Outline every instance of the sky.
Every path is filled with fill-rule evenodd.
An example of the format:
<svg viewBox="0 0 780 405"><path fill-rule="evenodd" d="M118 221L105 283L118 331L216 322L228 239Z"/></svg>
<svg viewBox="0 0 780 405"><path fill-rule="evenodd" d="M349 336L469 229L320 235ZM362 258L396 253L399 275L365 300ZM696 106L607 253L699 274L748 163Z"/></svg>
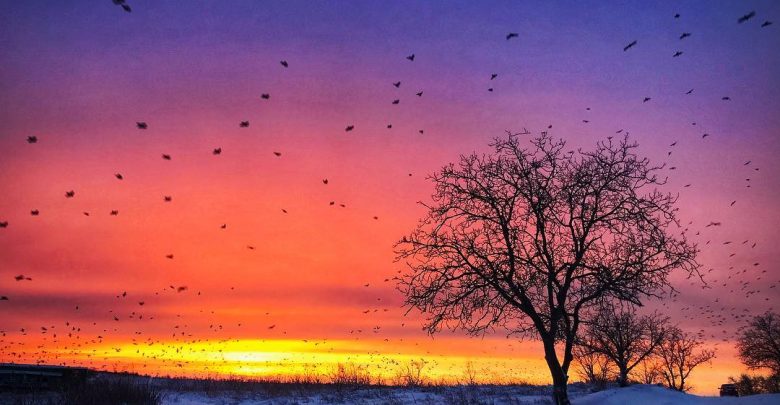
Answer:
<svg viewBox="0 0 780 405"><path fill-rule="evenodd" d="M393 244L413 229L434 189L425 177L462 154L489 151L490 140L510 132L549 132L573 147L587 148L622 129L640 144L639 153L665 166L669 179L664 191L679 193L679 214L695 237L709 289L675 275L678 298L649 303L717 349L717 358L691 375L694 392L711 393L743 368L734 354L734 336L748 317L778 307L778 259L773 250L780 235L780 113L780 3L772 1L386 2L129 1L131 14L107 1L0 1L0 223L0 295L10 298L0 302L0 361L62 363L166 375L273 375L328 371L338 362L365 364L387 375L409 360L424 359L430 378L457 379L470 361L491 381L549 381L538 342L507 339L501 332L476 338L449 331L430 337L423 332L421 315L405 308L392 280L405 266L394 261ZM754 9L757 16L740 25L736 19Z"/></svg>

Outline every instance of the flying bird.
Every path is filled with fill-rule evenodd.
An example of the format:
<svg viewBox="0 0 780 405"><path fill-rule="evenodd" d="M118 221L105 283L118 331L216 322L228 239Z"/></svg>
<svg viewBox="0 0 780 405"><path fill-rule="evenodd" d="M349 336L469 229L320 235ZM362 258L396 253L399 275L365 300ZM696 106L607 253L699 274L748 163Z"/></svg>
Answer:
<svg viewBox="0 0 780 405"><path fill-rule="evenodd" d="M131 8L128 4L127 5L125 0L112 0L115 5L117 5L121 6L123 10L129 13L133 10Z"/></svg>
<svg viewBox="0 0 780 405"><path fill-rule="evenodd" d="M631 48L637 45L638 41L636 40L634 40L624 47L623 50L626 51Z"/></svg>
<svg viewBox="0 0 780 405"><path fill-rule="evenodd" d="M249 121L241 121L239 126L242 128L246 128L249 127Z"/></svg>
<svg viewBox="0 0 780 405"><path fill-rule="evenodd" d="M175 258L174 257L174 255L172 254L168 254L167 253L166 258L171 259Z"/></svg>
<svg viewBox="0 0 780 405"><path fill-rule="evenodd" d="M673 55L673 57L678 57L682 55L684 53L681 51L676 51Z"/></svg>
<svg viewBox="0 0 780 405"><path fill-rule="evenodd" d="M280 64L285 68L288 68L289 66L288 62L286 60L282 60L281 62L280 60Z"/></svg>
<svg viewBox="0 0 780 405"><path fill-rule="evenodd" d="M274 155L278 157L280 157L282 155L281 152L273 152Z"/></svg>
<svg viewBox="0 0 780 405"><path fill-rule="evenodd" d="M511 32L506 35L506 40L511 40L509 39L513 38L519 37L519 34L514 32Z"/></svg>
<svg viewBox="0 0 780 405"><path fill-rule="evenodd" d="M396 81L398 82L393 82L393 86L396 86L394 87L399 88L401 84L401 81Z"/></svg>
<svg viewBox="0 0 780 405"><path fill-rule="evenodd" d="M490 81L491 80L493 80L499 75L494 73L492 74L491 75Z"/></svg>
<svg viewBox="0 0 780 405"><path fill-rule="evenodd" d="M677 12L674 16L675 20L676 19L680 18L680 14L678 13Z"/></svg>
<svg viewBox="0 0 780 405"><path fill-rule="evenodd" d="M8 221L4 221L0 222L0 228L7 228L8 226Z"/></svg>
<svg viewBox="0 0 780 405"><path fill-rule="evenodd" d="M398 99L396 99L391 102L393 103L391 104L396 105L400 103L400 100Z"/></svg>
<svg viewBox="0 0 780 405"><path fill-rule="evenodd" d="M222 148L220 147L216 147L218 148L214 148L212 152L213 155L220 155L222 152Z"/></svg>
<svg viewBox="0 0 780 405"><path fill-rule="evenodd" d="M39 214L39 210L35 209L31 210L30 214L33 216L38 216Z"/></svg>
<svg viewBox="0 0 780 405"><path fill-rule="evenodd" d="M261 94L261 98L266 100L270 99L270 94L266 93L262 93L264 94Z"/></svg>
<svg viewBox="0 0 780 405"><path fill-rule="evenodd" d="M747 14L744 15L737 20L738 23L743 23L754 17L756 15L755 11L752 11Z"/></svg>
<svg viewBox="0 0 780 405"><path fill-rule="evenodd" d="M651 100L651 99L650 97L646 97L643 99L643 103L644 103Z"/></svg>
<svg viewBox="0 0 780 405"><path fill-rule="evenodd" d="M681 40L687 37L689 37L693 34L687 32L683 32L680 36L679 39Z"/></svg>
<svg viewBox="0 0 780 405"><path fill-rule="evenodd" d="M27 139L27 141L29 144L33 144L38 142L38 140L37 136L28 136Z"/></svg>
<svg viewBox="0 0 780 405"><path fill-rule="evenodd" d="M410 61L414 61L415 57L415 54L412 54L406 57L406 59Z"/></svg>
<svg viewBox="0 0 780 405"><path fill-rule="evenodd" d="M144 130L148 129L148 124L145 122L136 122L136 125L138 129Z"/></svg>
<svg viewBox="0 0 780 405"><path fill-rule="evenodd" d="M122 174L120 173L115 173L115 175L116 179L121 180L125 179L124 178Z"/></svg>
<svg viewBox="0 0 780 405"><path fill-rule="evenodd" d="M167 154L162 154L162 158L165 160L171 160L171 156Z"/></svg>
<svg viewBox="0 0 780 405"><path fill-rule="evenodd" d="M730 101L730 97L729 96L725 96L721 98L723 99L722 100L726 101Z"/></svg>
<svg viewBox="0 0 780 405"><path fill-rule="evenodd" d="M322 181L324 185L327 185L329 183L328 179L323 179Z"/></svg>
<svg viewBox="0 0 780 405"><path fill-rule="evenodd" d="M172 201L172 197L170 196L164 196L164 201L166 202L170 202Z"/></svg>
<svg viewBox="0 0 780 405"><path fill-rule="evenodd" d="M421 91L415 94L419 97L421 97L423 95L423 91Z"/></svg>
<svg viewBox="0 0 780 405"><path fill-rule="evenodd" d="M763 28L773 24L772 23L772 22L768 20L761 24L762 29Z"/></svg>
<svg viewBox="0 0 780 405"><path fill-rule="evenodd" d="M65 196L67 198L73 198L75 195L75 191L71 190L70 191L66 191Z"/></svg>
<svg viewBox="0 0 780 405"><path fill-rule="evenodd" d="M693 94L691 93L695 90L693 88L691 89L684 94L688 95Z"/></svg>
<svg viewBox="0 0 780 405"><path fill-rule="evenodd" d="M117 216L119 212L118 210L111 210L110 213L111 216Z"/></svg>
<svg viewBox="0 0 780 405"><path fill-rule="evenodd" d="M345 132L349 132L353 130L354 129L354 125L349 125L345 127Z"/></svg>

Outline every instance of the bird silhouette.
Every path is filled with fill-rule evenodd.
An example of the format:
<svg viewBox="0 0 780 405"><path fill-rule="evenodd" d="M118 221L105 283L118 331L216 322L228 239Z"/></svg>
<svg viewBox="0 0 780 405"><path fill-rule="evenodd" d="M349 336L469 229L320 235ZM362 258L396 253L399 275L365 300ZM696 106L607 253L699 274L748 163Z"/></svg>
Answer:
<svg viewBox="0 0 780 405"><path fill-rule="evenodd" d="M116 179L121 180L125 179L124 178L122 174L120 173L115 173L115 175Z"/></svg>
<svg viewBox="0 0 780 405"><path fill-rule="evenodd" d="M34 144L38 142L38 140L37 136L28 136L27 139L26 139L29 144Z"/></svg>
<svg viewBox="0 0 780 405"><path fill-rule="evenodd" d="M345 127L345 132L349 132L353 130L354 129L354 125L349 125Z"/></svg>
<svg viewBox="0 0 780 405"><path fill-rule="evenodd" d="M239 125L241 128L245 128L249 127L249 121L241 121Z"/></svg>
<svg viewBox="0 0 780 405"><path fill-rule="evenodd" d="M755 11L752 11L747 14L744 15L737 20L738 23L743 23L749 20L755 16L756 15Z"/></svg>
<svg viewBox="0 0 780 405"><path fill-rule="evenodd" d="M423 92L421 91L415 94L419 97L421 97L423 94Z"/></svg>
<svg viewBox="0 0 780 405"><path fill-rule="evenodd" d="M39 210L35 209L34 209L30 211L30 214L33 216L38 216L39 214Z"/></svg>
<svg viewBox="0 0 780 405"><path fill-rule="evenodd" d="M119 212L118 210L111 210L110 213L111 216L117 216Z"/></svg>
<svg viewBox="0 0 780 405"><path fill-rule="evenodd" d="M407 55L406 59L413 62L415 58L415 54L412 54L408 56Z"/></svg>
<svg viewBox="0 0 780 405"><path fill-rule="evenodd" d="M391 102L393 103L391 104L396 105L400 103L400 100L398 99L396 99Z"/></svg>
<svg viewBox="0 0 780 405"><path fill-rule="evenodd" d="M128 4L127 5L125 0L112 0L112 2L116 5L121 6L121 8L125 11L129 13L133 10L131 8Z"/></svg>
<svg viewBox="0 0 780 405"><path fill-rule="evenodd" d="M280 152L273 152L274 155L278 157L281 157L282 153Z"/></svg>
<svg viewBox="0 0 780 405"><path fill-rule="evenodd" d="M681 51L676 51L673 55L673 57L678 57L682 55L684 53Z"/></svg>
<svg viewBox="0 0 780 405"><path fill-rule="evenodd" d="M166 258L171 259L175 258L174 257L174 255L172 254L168 254L167 253Z"/></svg>
<svg viewBox="0 0 780 405"><path fill-rule="evenodd" d="M264 94L261 94L261 98L266 100L270 99L270 94L266 93L262 93Z"/></svg>
<svg viewBox="0 0 780 405"><path fill-rule="evenodd" d="M490 81L491 80L495 80L493 79L497 78L498 74L494 73L492 74L491 75Z"/></svg>
<svg viewBox="0 0 780 405"><path fill-rule="evenodd" d="M136 122L136 125L138 129L144 130L148 129L148 124L145 122Z"/></svg>
<svg viewBox="0 0 780 405"><path fill-rule="evenodd" d="M328 179L324 179L322 180L323 184L327 185L329 183Z"/></svg>
<svg viewBox="0 0 780 405"><path fill-rule="evenodd" d="M70 191L66 191L65 196L67 198L73 198L75 195L75 191L71 190Z"/></svg>
<svg viewBox="0 0 780 405"><path fill-rule="evenodd" d="M214 148L212 152L213 155L220 155L222 152L222 148L220 147L216 147L218 148Z"/></svg>
<svg viewBox="0 0 780 405"><path fill-rule="evenodd" d="M681 34L679 38L681 40L685 38L689 37L693 34L686 32L685 32Z"/></svg>
<svg viewBox="0 0 780 405"><path fill-rule="evenodd" d="M289 66L288 62L285 60L281 60L280 63L284 68L288 68Z"/></svg>
<svg viewBox="0 0 780 405"><path fill-rule="evenodd" d="M172 201L172 197L170 196L164 196L164 201L166 202L170 202Z"/></svg>
<svg viewBox="0 0 780 405"><path fill-rule="evenodd" d="M624 52L633 47L637 45L638 41L636 39L628 44L623 48Z"/></svg>
<svg viewBox="0 0 780 405"><path fill-rule="evenodd" d="M684 94L688 95L693 94L691 93L695 90L693 88L691 89Z"/></svg>
<svg viewBox="0 0 780 405"><path fill-rule="evenodd" d="M651 99L650 97L646 97L643 99L643 103L650 101Z"/></svg>
<svg viewBox="0 0 780 405"><path fill-rule="evenodd" d="M393 86L396 86L394 87L399 88L401 84L401 81L396 81L398 82L393 82Z"/></svg>
<svg viewBox="0 0 780 405"><path fill-rule="evenodd" d="M772 23L772 22L768 20L761 24L762 29L763 28L773 24Z"/></svg>
<svg viewBox="0 0 780 405"><path fill-rule="evenodd" d="M165 160L171 160L171 156L167 154L162 154L162 158Z"/></svg>
<svg viewBox="0 0 780 405"><path fill-rule="evenodd" d="M9 221L0 221L0 228L7 228L9 223L7 222Z"/></svg>
<svg viewBox="0 0 780 405"><path fill-rule="evenodd" d="M726 96L722 97L721 99L725 101L729 101L731 100L730 97Z"/></svg>
<svg viewBox="0 0 780 405"><path fill-rule="evenodd" d="M511 40L509 39L513 38L519 37L519 34L514 32L511 32L506 35L506 40Z"/></svg>

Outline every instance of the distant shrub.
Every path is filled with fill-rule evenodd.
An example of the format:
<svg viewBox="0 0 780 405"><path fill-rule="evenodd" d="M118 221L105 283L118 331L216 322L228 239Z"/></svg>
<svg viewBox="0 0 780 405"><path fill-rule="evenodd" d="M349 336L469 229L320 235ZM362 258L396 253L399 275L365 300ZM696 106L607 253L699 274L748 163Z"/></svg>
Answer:
<svg viewBox="0 0 780 405"><path fill-rule="evenodd" d="M330 376L330 381L332 384L341 385L362 386L371 385L372 381L371 373L364 368L351 363L345 364L339 363L334 371Z"/></svg>
<svg viewBox="0 0 780 405"><path fill-rule="evenodd" d="M82 383L69 386L64 389L62 395L62 405L98 405L113 404L136 405L159 405L162 401L162 393L150 385L131 378L106 378L104 379L93 379Z"/></svg>
<svg viewBox="0 0 780 405"><path fill-rule="evenodd" d="M740 396L744 396L768 393L780 393L780 376L775 375L769 376L752 376L742 373L739 378L729 377L729 382L735 385Z"/></svg>

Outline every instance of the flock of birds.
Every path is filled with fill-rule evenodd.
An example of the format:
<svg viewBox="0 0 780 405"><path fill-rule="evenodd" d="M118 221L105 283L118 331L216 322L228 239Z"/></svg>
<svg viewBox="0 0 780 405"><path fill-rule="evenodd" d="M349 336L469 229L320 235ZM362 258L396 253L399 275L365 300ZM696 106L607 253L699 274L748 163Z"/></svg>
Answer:
<svg viewBox="0 0 780 405"><path fill-rule="evenodd" d="M120 368L141 371L147 367L160 373L207 374L230 367L234 370L256 366L254 362L237 360L226 355L230 350L242 342L240 329L247 321L228 324L221 320L220 313L204 306L198 309L197 317L188 319L186 314L179 313L159 319L153 305L163 297L176 297L187 293L201 298L202 293L183 285L168 285L156 291L144 293L123 292L115 294L116 308L106 309L102 319L72 321L7 330L5 325L0 325L0 359L4 362L31 362L68 365L87 365L108 370ZM740 331L730 325L744 325L754 313L741 305L727 304L723 296L717 296L711 303L682 306L682 321L705 321L709 324L698 331L700 339L732 341ZM367 363L381 374L392 374L401 364L401 358L409 348L421 343L384 333L387 328L377 324L370 327L347 330L344 334L355 340L381 341L365 353L348 354L343 360ZM771 296L777 297L778 280L772 278L766 271L730 266L725 273L710 267L704 271L706 284L690 283L703 289L717 287L751 300L759 296L773 310ZM282 367L311 365L321 361L316 353L335 353L346 349L341 341L325 339L300 339L301 346L309 349L267 362ZM708 239L708 231L724 226L721 221L712 221L701 228L689 223L683 232L702 239L702 246L715 245L730 250L730 259L758 246L757 240L717 241ZM456 367L428 349L422 349L430 368L441 367L454 374L458 373ZM509 362L501 366L503 376L522 376L534 372L529 367ZM268 337L284 338L288 333L279 321L267 321ZM363 310L356 317L388 312L392 309L377 298L375 306ZM521 344L508 343L500 346L483 347L481 353L488 354L495 350L516 351ZM685 298L678 293L672 300L660 304L669 311L682 305L680 300ZM157 329L168 328L168 334L145 332L146 322L156 320ZM133 335L127 344L114 342L110 336L129 332ZM31 274L13 274L13 283L35 282ZM2 283L3 292L0 301L14 300L13 289ZM757 16L754 11L736 19L738 24L748 23ZM7 220L1 220L2 232L13 232L13 226ZM623 48L624 52L640 47L639 40L633 40ZM140 131L148 130L151 125L140 120L134 126ZM133 11L124 0L112 0L127 12ZM752 173L760 170L746 160L744 169ZM26 137L27 144L34 145L40 141L36 135ZM77 198L76 190L65 190L65 199ZM519 38L519 33L511 32L504 37L508 41ZM677 142L669 144L667 157L671 157ZM211 151L214 156L222 155L222 147L216 147ZM343 128L345 132L355 131L355 125L350 123ZM32 209L29 214L36 217L44 214L38 209ZM682 32L678 38L683 41L694 33ZM117 181L124 181L124 174L118 172L113 174ZM238 123L240 128L249 128L250 122L245 120ZM73 306L73 312L84 311L84 304ZM290 66L286 59L278 62L284 70ZM174 158L165 152L160 157L168 162ZM120 215L117 209L106 210L112 216ZM165 195L162 202L170 203L173 196ZM410 62L416 61L413 53L404 58ZM401 80L390 83L396 88L401 88ZM260 99L269 100L271 95L263 92ZM759 27L768 27L773 23L765 20ZM175 260L175 254L165 254L167 260ZM680 57L684 52L676 50L671 56ZM283 153L275 150L272 154L280 159ZM323 178L321 183L327 187L330 180ZM650 102L652 97L643 97L642 103ZM722 96L721 101L731 101L730 96ZM489 80L495 80L499 74L492 73ZM404 328L407 323L401 323L393 329ZM391 104L399 104L401 99L392 99ZM419 91L414 94L421 98L425 92ZM746 178L746 187L750 187L750 178ZM750 267L757 268L761 265L756 262ZM710 133L703 133L702 138L710 137ZM280 208L283 214L290 213L284 208ZM254 250L254 245L247 245L247 249ZM227 224L221 224L220 229L226 229ZM329 201L330 206L336 205L336 201ZM370 282L362 285L370 289ZM200 325L208 323L206 330ZM392 277L383 280L391 283ZM273 317L269 311L264 316Z"/></svg>

